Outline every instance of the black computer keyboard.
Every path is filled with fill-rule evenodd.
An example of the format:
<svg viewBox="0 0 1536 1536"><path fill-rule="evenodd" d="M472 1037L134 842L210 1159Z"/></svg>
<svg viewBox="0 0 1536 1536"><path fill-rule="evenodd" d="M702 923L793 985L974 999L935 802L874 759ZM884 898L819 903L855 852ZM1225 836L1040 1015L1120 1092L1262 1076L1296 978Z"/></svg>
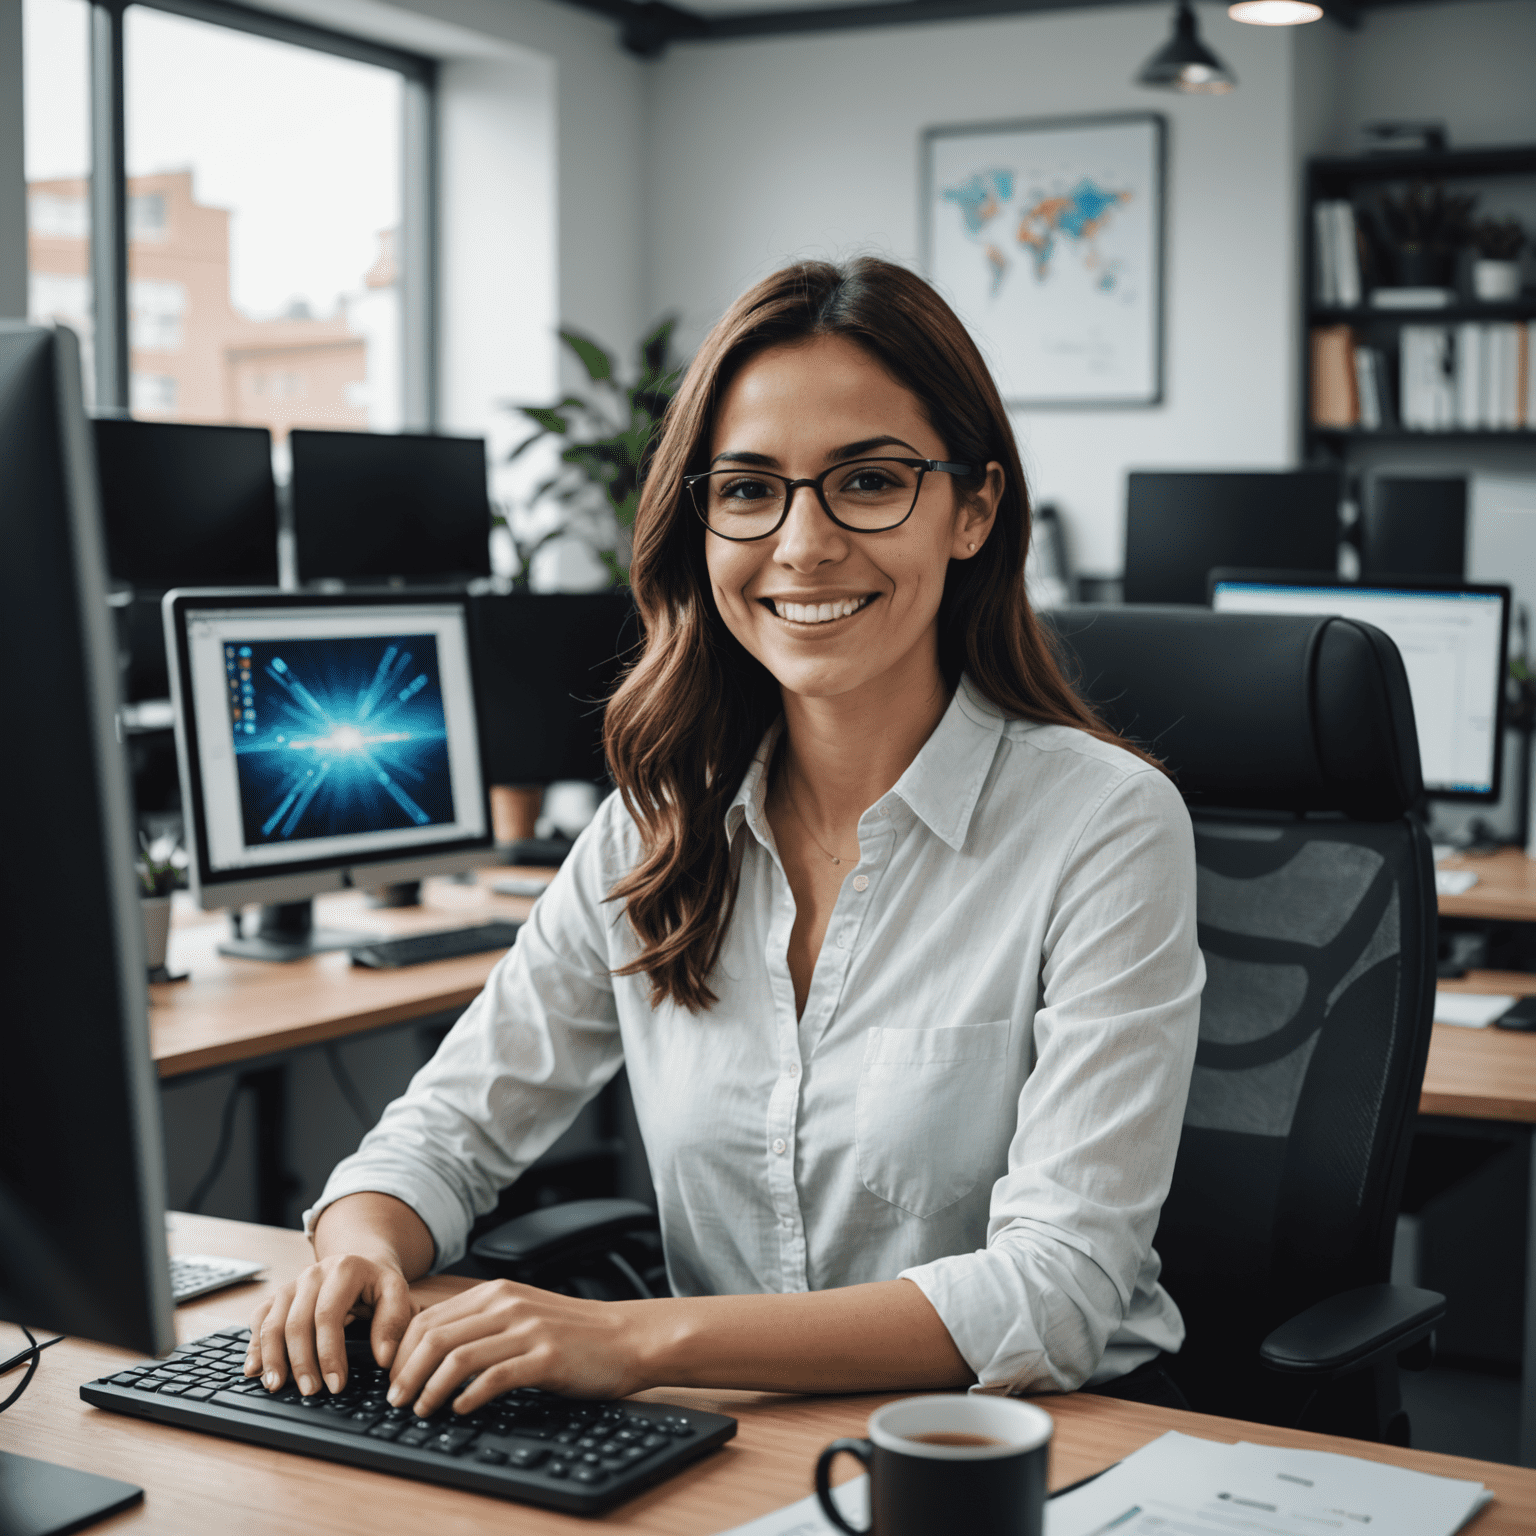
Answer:
<svg viewBox="0 0 1536 1536"><path fill-rule="evenodd" d="M432 932L375 941L350 949L353 964L374 968L395 968L453 958L510 947L521 925L508 920L494 920L486 923L461 929Z"/></svg>
<svg viewBox="0 0 1536 1536"><path fill-rule="evenodd" d="M374 1365L366 1343L348 1343L349 1379L342 1392L303 1398L291 1384L274 1394L241 1373L250 1330L232 1327L180 1347L164 1361L148 1360L80 1387L82 1399L101 1408L294 1452L580 1514L597 1514L674 1473L736 1435L736 1421L728 1416L648 1402L589 1402L522 1388L504 1395L463 1418L444 1409L428 1420L418 1420L408 1408L391 1409L384 1398L388 1373Z"/></svg>

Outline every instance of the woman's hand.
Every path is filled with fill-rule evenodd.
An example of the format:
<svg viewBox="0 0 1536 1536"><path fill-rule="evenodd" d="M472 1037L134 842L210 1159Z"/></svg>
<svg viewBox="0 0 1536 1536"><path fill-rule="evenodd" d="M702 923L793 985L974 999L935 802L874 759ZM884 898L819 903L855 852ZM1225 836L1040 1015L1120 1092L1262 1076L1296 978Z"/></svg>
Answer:
<svg viewBox="0 0 1536 1536"><path fill-rule="evenodd" d="M323 1258L303 1271L296 1281L281 1286L252 1316L250 1345L244 1367L246 1376L261 1375L265 1386L273 1392L282 1386L290 1370L301 1393L308 1396L319 1390L322 1379L332 1392L339 1392L348 1378L344 1328L354 1316L372 1314L370 1342L376 1362L389 1367L418 1309L411 1297L404 1273L397 1264L351 1253Z"/></svg>
<svg viewBox="0 0 1536 1536"><path fill-rule="evenodd" d="M388 1401L396 1407L414 1403L417 1414L425 1418L447 1401L457 1413L469 1413L503 1392L520 1387L538 1387L567 1396L608 1399L627 1395L651 1384L642 1377L640 1335L644 1310L663 1306L655 1302L598 1302L569 1297L503 1280L481 1284L417 1313L405 1330L394 1363Z"/></svg>

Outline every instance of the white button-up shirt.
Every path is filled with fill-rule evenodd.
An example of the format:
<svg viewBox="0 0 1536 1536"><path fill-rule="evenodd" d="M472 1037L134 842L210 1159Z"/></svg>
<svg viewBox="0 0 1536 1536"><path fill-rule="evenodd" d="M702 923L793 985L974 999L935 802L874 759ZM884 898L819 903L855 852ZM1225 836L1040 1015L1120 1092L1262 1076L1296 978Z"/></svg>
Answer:
<svg viewBox="0 0 1536 1536"><path fill-rule="evenodd" d="M786 956L796 908L764 810L766 770L780 727L769 732L726 817L741 847L740 891L712 984L720 1000L707 1014L650 1004L646 976L614 977L639 946L608 890L639 859L640 835L616 794L604 803L479 996L356 1153L336 1167L306 1226L333 1200L357 1191L384 1191L411 1205L432 1232L439 1268L458 1259L473 1220L563 1132L584 1104L625 1064L655 1187L671 1287L676 1295L808 1291L904 1277L921 1287L985 1390L1060 1390L1112 1377L1183 1342L1182 1318L1159 1282L1153 1237L1173 1167L1196 1043L1204 969L1196 938L1194 842L1186 809L1167 777L1136 757L1074 729L1006 719L964 678L943 719L896 786L859 819L860 860L840 890L799 1018Z"/></svg>

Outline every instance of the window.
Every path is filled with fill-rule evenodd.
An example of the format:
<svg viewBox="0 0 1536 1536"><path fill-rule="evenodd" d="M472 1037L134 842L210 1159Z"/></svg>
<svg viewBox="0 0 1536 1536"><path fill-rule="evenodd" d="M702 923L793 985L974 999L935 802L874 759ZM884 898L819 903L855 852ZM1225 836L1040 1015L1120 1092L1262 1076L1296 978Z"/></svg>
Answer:
<svg viewBox="0 0 1536 1536"><path fill-rule="evenodd" d="M25 173L27 181L28 255L28 318L36 322L58 321L71 326L81 337L87 404L93 401L94 364L91 352L93 312L89 241L90 101L89 31L90 11L86 0L25 0L23 13L25 92Z"/></svg>
<svg viewBox="0 0 1536 1536"><path fill-rule="evenodd" d="M106 0L24 0L30 315L67 321L81 333L97 402L168 420L266 424L280 446L295 425L394 430L432 426L432 66L429 61L224 0L145 0L122 7ZM106 175L92 178L91 149L106 158Z"/></svg>

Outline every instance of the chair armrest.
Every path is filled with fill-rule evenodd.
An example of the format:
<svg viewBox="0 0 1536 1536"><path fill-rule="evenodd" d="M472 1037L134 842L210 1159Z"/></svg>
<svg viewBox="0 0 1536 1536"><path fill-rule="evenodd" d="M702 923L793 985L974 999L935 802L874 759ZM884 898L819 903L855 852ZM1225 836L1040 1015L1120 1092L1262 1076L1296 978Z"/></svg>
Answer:
<svg viewBox="0 0 1536 1536"><path fill-rule="evenodd" d="M1270 1333L1260 1345L1260 1359L1267 1368L1282 1373L1328 1379L1362 1369L1387 1355L1400 1353L1427 1337L1446 1310L1446 1298L1438 1293L1404 1286L1377 1283L1329 1297L1288 1320Z"/></svg>
<svg viewBox="0 0 1536 1536"><path fill-rule="evenodd" d="M624 1199L595 1199L569 1202L521 1215L490 1230L473 1243L473 1256L487 1264L516 1268L570 1261L609 1249L617 1239L639 1232L656 1230L657 1214L641 1202Z"/></svg>

